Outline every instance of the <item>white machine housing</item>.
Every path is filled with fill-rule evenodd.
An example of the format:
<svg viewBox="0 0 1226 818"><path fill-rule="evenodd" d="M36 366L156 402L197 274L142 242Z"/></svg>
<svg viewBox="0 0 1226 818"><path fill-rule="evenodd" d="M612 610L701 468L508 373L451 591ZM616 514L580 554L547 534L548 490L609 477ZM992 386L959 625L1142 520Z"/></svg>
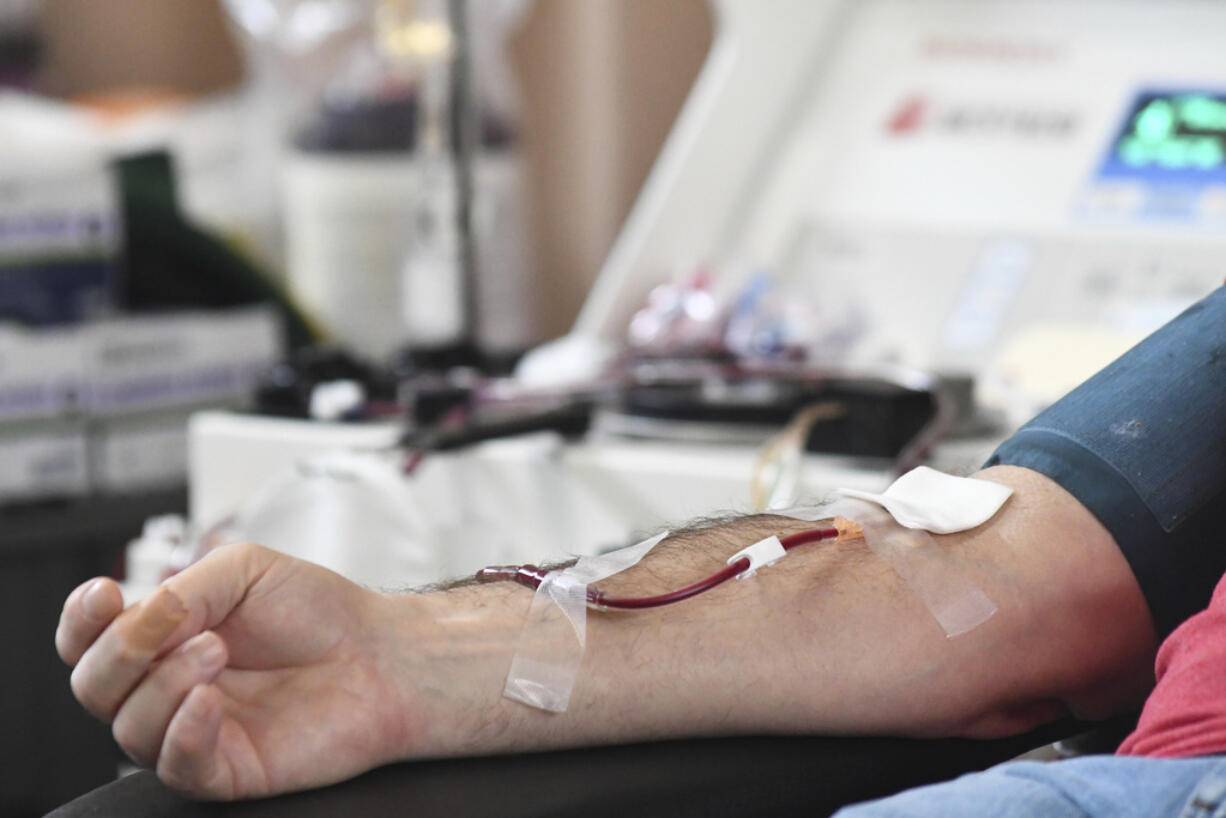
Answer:
<svg viewBox="0 0 1226 818"><path fill-rule="evenodd" d="M1219 168L1196 179L1118 178L1102 170L1134 98L1150 90L1226 93L1226 56L1218 35L1226 24L1226 5L1192 0L857 0L845 2L719 0L718 33L705 68L574 329L578 334L616 341L651 287L706 261L769 270L862 312L867 338L859 357L977 373L1011 331L1045 321L1149 331L1178 309L1222 283L1226 228L1226 177Z"/></svg>

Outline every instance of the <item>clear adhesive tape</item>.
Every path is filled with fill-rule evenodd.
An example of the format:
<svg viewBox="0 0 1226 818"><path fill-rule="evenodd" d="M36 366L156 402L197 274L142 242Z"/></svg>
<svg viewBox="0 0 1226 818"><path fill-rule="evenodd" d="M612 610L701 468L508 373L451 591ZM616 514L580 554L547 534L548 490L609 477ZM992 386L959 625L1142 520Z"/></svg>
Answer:
<svg viewBox="0 0 1226 818"><path fill-rule="evenodd" d="M669 534L665 532L636 544L604 555L580 558L571 568L548 573L536 591L513 658L503 691L504 696L542 710L561 713L566 711L586 646L587 596L588 586L633 566Z"/></svg>
<svg viewBox="0 0 1226 818"><path fill-rule="evenodd" d="M988 619L999 609L936 542L927 531L903 527L881 508L870 503L849 499L842 499L818 507L793 509L771 513L808 521L844 516L860 525L868 548L892 568L918 596L949 638L968 632Z"/></svg>

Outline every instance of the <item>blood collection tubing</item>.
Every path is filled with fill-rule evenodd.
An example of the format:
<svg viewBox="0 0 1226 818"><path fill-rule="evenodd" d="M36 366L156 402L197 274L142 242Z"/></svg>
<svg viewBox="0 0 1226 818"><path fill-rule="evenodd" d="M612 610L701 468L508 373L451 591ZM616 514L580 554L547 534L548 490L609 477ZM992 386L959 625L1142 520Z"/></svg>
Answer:
<svg viewBox="0 0 1226 818"><path fill-rule="evenodd" d="M643 597L611 597L592 584L635 564L667 534L605 556L581 559L574 567L555 572L532 565L487 567L476 574L477 582L510 581L535 589L534 598L502 691L506 697L535 708L558 713L566 711L584 653L587 610L641 610L673 604L698 595L731 579L750 577L761 567L772 565L794 548L813 542L864 540L872 551L887 560L916 591L950 638L982 624L997 608L969 579L942 569L943 560L933 552L937 547L926 531L882 526L875 515L892 520L884 510L878 512L861 500L841 500L818 509L794 510L803 513L830 509L826 515L806 517L786 512L782 515L818 522L820 526L784 537L770 536L733 554L723 569L693 584L660 595ZM873 519L860 522L831 509L834 504L849 507L857 517L865 515Z"/></svg>
<svg viewBox="0 0 1226 818"><path fill-rule="evenodd" d="M598 589L591 587L586 588L586 601L588 607L599 609L638 610L664 606L697 596L750 569L752 562L750 556L741 556L719 571L695 583L667 593L646 597L610 597ZM515 566L494 566L481 569L476 575L476 579L481 582L509 580L534 589L538 588L549 571L533 565ZM812 529L794 534L778 540L785 552L805 544L838 538L841 533L852 534L853 529L832 526Z"/></svg>

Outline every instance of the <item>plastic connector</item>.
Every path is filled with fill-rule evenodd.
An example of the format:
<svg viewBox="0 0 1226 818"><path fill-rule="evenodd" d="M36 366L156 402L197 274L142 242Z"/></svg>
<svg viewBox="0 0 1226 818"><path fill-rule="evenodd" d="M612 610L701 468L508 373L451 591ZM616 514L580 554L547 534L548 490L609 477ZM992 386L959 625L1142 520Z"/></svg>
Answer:
<svg viewBox="0 0 1226 818"><path fill-rule="evenodd" d="M863 539L864 535L863 529L861 525L844 517L836 516L833 521L834 526L838 532L838 540L845 541Z"/></svg>
<svg viewBox="0 0 1226 818"><path fill-rule="evenodd" d="M777 536L772 536L755 543L741 550L728 559L726 564L731 565L742 559L748 559L750 563L748 568L737 574L736 579L743 579L753 576L759 568L774 565L788 553Z"/></svg>

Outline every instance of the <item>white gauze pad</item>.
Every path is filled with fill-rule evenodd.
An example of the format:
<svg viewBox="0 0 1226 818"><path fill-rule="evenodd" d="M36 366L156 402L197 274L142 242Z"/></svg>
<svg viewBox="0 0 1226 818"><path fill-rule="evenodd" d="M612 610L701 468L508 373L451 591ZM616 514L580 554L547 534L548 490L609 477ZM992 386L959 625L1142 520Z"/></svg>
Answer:
<svg viewBox="0 0 1226 818"><path fill-rule="evenodd" d="M898 478L885 492L878 494L852 489L838 489L837 494L870 502L883 507L902 526L942 534L964 531L982 524L995 515L1012 494L1012 489L996 483L979 479L948 475L925 466L920 466Z"/></svg>

